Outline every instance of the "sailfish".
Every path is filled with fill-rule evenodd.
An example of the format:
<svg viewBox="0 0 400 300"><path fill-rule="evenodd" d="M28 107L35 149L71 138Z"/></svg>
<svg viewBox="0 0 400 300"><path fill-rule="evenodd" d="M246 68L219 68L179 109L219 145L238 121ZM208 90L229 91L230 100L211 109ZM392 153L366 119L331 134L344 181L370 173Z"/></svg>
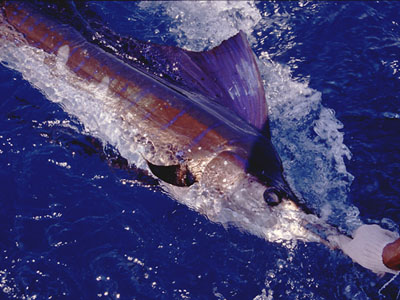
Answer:
<svg viewBox="0 0 400 300"><path fill-rule="evenodd" d="M292 191L283 174L282 162L271 141L265 92L255 56L249 44L245 33L240 32L211 50L200 52L194 52L170 46L162 46L135 40L129 54L132 59L127 61L86 38L69 24L61 21L28 3L8 1L2 4L0 32L0 59L9 67L20 71L25 79L38 88L51 100L57 98L63 108L80 119L94 134L115 145L122 156L133 157L138 166L146 170L159 179L162 186L173 198L206 216L212 221L226 225L232 225L270 241L295 238L310 241L325 241L315 228L336 232L335 228L324 223L306 207L305 203ZM64 85L83 92L86 97L73 97L63 94ZM163 66L165 71L161 76L152 71L155 66ZM40 72L32 65L32 61L41 63L44 68ZM47 75L46 80L39 80L43 73ZM88 108L96 111L88 116ZM92 98L96 101L88 103L86 98Z"/></svg>

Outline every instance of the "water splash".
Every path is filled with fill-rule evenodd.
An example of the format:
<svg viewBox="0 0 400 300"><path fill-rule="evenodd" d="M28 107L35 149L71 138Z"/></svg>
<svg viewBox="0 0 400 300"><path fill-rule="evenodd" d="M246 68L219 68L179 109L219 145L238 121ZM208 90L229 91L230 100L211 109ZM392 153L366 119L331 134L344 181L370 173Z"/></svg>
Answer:
<svg viewBox="0 0 400 300"><path fill-rule="evenodd" d="M198 51L212 48L220 44L224 40L234 35L240 30L248 34L252 32L255 25L260 21L261 16L253 1L188 1L174 2L162 1L158 2L146 1L140 2L140 8L148 10L157 10L171 19L171 23L168 31L174 35L178 46L182 47L189 50Z"/></svg>
<svg viewBox="0 0 400 300"><path fill-rule="evenodd" d="M323 206L326 212L327 205L331 206L331 221L347 228L347 224L358 223L353 220L356 216L348 216L344 213L348 210L350 205L347 201L347 195L353 176L347 172L345 160L351 158L351 154L343 140L343 133L339 131L344 127L335 117L333 110L323 106L321 102L321 93L312 89L305 83L294 81L291 77L289 68L270 61L267 53L263 52L260 57L260 69L265 86L267 101L269 108L272 135L272 139L282 159L285 172L292 187L315 211L321 214Z"/></svg>

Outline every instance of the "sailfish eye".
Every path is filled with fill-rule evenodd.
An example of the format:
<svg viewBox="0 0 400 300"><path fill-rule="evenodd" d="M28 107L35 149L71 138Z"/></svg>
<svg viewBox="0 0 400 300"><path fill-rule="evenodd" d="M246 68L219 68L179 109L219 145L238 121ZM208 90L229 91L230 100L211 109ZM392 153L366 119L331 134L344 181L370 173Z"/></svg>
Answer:
<svg viewBox="0 0 400 300"><path fill-rule="evenodd" d="M263 196L266 203L270 206L275 206L279 204L282 200L280 194L276 188L271 187L269 188L268 188L264 191Z"/></svg>

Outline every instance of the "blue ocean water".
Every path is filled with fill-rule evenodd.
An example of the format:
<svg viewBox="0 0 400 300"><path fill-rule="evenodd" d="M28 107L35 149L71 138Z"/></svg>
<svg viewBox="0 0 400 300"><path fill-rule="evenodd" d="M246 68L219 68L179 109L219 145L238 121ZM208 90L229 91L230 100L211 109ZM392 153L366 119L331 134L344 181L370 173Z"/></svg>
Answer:
<svg viewBox="0 0 400 300"><path fill-rule="evenodd" d="M56 103L50 101L17 72L0 65L0 188L0 277L1 297L5 299L350 299L394 299L400 286L396 281L379 295L378 290L391 276L381 278L355 264L342 254L315 243L271 243L234 228L224 228L173 200L148 178L137 172L110 167L118 149L103 146L87 132L77 118L69 115ZM104 25L122 35L199 50L213 47L241 29L248 33L253 47L259 59L272 115L274 139L296 189L303 192L309 205L317 210L331 205L330 221L350 231L355 219L368 223L375 223L396 231L400 222L400 107L399 102L400 4L396 2L230 2L216 1L203 5L192 2L139 3L111 2L90 2L87 7L103 19ZM318 122L319 115L298 121L294 130L287 129L289 116L278 116L279 100L287 100L296 114L303 103L312 113L324 111L321 106L334 111L318 129L336 126L345 136L331 134L326 140L310 134L310 140L295 142L295 152L304 158L311 148L315 159L322 157L325 162L310 166L310 158L305 157L306 167L298 169L298 163L285 152L285 141L302 134L302 128ZM352 155L342 163L335 155L345 156L347 146ZM317 185L325 180L335 183ZM319 200L316 194L327 195Z"/></svg>

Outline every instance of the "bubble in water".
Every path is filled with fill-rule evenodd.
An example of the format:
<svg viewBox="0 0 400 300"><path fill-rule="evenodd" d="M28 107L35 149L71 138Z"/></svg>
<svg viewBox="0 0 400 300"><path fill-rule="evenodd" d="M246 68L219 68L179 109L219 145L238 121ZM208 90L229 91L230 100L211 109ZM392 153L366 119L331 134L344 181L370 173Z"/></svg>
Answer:
<svg viewBox="0 0 400 300"><path fill-rule="evenodd" d="M262 19L259 11L255 6L254 2L250 1L184 1L180 2L174 1L172 2L164 1L156 2L144 1L139 4L142 9L158 9L171 18L170 32L176 35L177 42L180 47L195 51L200 51L206 48L212 48L218 45L224 40L236 34L240 29L250 35L257 23Z"/></svg>
<svg viewBox="0 0 400 300"><path fill-rule="evenodd" d="M333 111L321 105L321 93L310 88L306 83L296 82L291 78L289 68L270 61L264 52L260 58L260 71L264 82L271 125L272 140L282 159L286 177L289 183L296 193L315 211L321 213L321 209L329 202L333 212L330 216L336 224L346 226L345 220L343 216L348 206L347 195L353 176L346 171L345 159L349 159L352 155L343 140L343 134L339 131L343 126L335 117Z"/></svg>

